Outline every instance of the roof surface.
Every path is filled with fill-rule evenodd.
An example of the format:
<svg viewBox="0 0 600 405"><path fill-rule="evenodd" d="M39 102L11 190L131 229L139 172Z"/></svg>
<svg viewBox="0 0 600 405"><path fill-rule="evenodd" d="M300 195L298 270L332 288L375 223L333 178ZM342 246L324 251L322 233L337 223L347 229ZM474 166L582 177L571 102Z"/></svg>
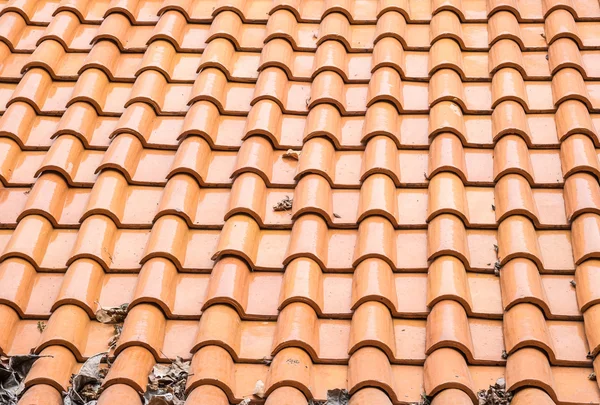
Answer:
<svg viewBox="0 0 600 405"><path fill-rule="evenodd" d="M515 404L600 404L600 389L590 374L600 368L600 165L600 7L596 0L229 0L0 0L0 352L8 355L42 353L27 376L22 405L57 405L83 361L107 349L116 327L95 320L98 309L130 304L98 405L139 403L155 363L170 363L177 355L191 362L186 405L224 405L248 399L269 405L305 405L311 400L325 400L329 389L348 389L351 405L385 405L421 402L423 393L436 405L477 403L477 393L504 377Z"/></svg>

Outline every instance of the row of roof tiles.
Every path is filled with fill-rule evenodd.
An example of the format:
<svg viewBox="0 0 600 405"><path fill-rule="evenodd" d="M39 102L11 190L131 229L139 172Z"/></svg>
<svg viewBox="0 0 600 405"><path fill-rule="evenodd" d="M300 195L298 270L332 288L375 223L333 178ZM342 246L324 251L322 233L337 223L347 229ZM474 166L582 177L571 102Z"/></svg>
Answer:
<svg viewBox="0 0 600 405"><path fill-rule="evenodd" d="M28 25L26 19L16 12L7 12L0 15L0 40L6 44L11 51L31 53L45 40L52 39L60 43L65 50L71 52L88 52L99 40L108 39L113 40L120 50L130 52L144 52L152 41L167 40L178 52L202 52L214 39L223 38L230 40L237 51L260 51L265 43L278 38L288 40L292 51L314 51L325 41L331 39L337 40L350 52L366 52L375 50L379 41L385 38L396 38L406 50L425 50L446 38L457 40L458 48L467 51L488 50L498 41L507 38L516 42L522 50L543 50L560 38L568 37L574 40L581 49L596 49L600 46L596 24L592 22L577 22L571 14L564 10L554 10L543 24L520 23L512 13L503 11L495 14L490 18L489 24L461 23L457 15L449 11L443 11L435 15L430 24L409 24L403 15L395 11L385 11L375 24L361 25L352 24L342 13L329 13L319 24L298 22L294 14L286 10L279 10L270 15L268 25L245 24L238 14L231 11L219 12L212 23L189 23L180 11L166 11L155 26L145 26L133 25L122 13L111 14L99 25L81 23L77 15L68 11L59 12L48 26Z"/></svg>
<svg viewBox="0 0 600 405"><path fill-rule="evenodd" d="M270 15L276 11L282 9L291 11L299 22L320 22L327 14L335 12L343 13L353 23L373 23L385 10L394 10L400 12L410 21L427 22L436 14L445 10L451 10L459 16L461 21L484 21L498 11L508 10L521 21L537 22L542 21L554 10L563 9L572 14L575 19L583 21L600 17L600 8L596 2L589 0L584 1L562 0L536 0L519 3L514 1L491 0L484 2L473 2L457 0L436 0L432 2L426 2L415 0L345 0L322 2L307 0L213 0L209 1L191 0L178 1L170 0L102 0L91 3L84 0L4 0L0 5L0 14L11 12L19 13L31 25L48 25L58 13L64 11L71 11L84 23L99 24L111 14L118 13L125 15L132 23L143 25L157 23L161 15L170 10L180 11L191 22L209 22L222 11L226 10L236 12L245 22L266 23Z"/></svg>

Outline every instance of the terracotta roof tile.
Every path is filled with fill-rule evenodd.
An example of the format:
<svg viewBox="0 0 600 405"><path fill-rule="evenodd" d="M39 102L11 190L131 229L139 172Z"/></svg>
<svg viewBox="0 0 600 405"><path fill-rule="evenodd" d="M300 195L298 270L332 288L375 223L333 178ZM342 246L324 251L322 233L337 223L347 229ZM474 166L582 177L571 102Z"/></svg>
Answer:
<svg viewBox="0 0 600 405"><path fill-rule="evenodd" d="M600 103L599 92L600 6L593 0L376 0L95 0L0 0L0 355L41 354L25 379L20 405L59 405L80 365L98 352L109 352L98 404L140 404L154 366L168 364L178 356L192 364L184 386L186 404L226 405L248 399L255 405L303 405L326 400L330 389L348 390L350 405L396 405L431 401L431 405L478 403L478 394L504 377L514 404L600 405L600 389L589 373L600 370L600 295L598 275L600 264ZM96 321L96 311L129 303L119 336L114 326Z"/></svg>

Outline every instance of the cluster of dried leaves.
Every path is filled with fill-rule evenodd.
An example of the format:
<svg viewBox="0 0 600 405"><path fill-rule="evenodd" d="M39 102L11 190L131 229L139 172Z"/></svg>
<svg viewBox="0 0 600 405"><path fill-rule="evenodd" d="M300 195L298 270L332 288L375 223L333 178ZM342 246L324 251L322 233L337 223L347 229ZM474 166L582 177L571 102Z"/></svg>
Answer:
<svg viewBox="0 0 600 405"><path fill-rule="evenodd" d="M111 365L108 360L108 353L99 353L89 358L83 365L78 373L71 375L70 386L64 397L64 405L95 405L100 395L103 380L107 373ZM107 344L109 350L114 349L119 338L127 312L128 304L126 303L117 307L109 308L100 308L95 315L98 321L105 324L113 324L114 328L114 334ZM102 367L100 366L103 360L109 367Z"/></svg>
<svg viewBox="0 0 600 405"><path fill-rule="evenodd" d="M293 199L286 195L283 199L273 206L273 210L276 211L287 211L292 209Z"/></svg>
<svg viewBox="0 0 600 405"><path fill-rule="evenodd" d="M143 396L145 405L183 405L185 401L185 387L190 367L190 361L184 361L178 356L171 364L158 364L154 366L148 378L148 382L146 391Z"/></svg>
<svg viewBox="0 0 600 405"><path fill-rule="evenodd" d="M327 400L325 401L310 400L308 405L348 405L350 397L349 392L345 389L332 389L327 391Z"/></svg>
<svg viewBox="0 0 600 405"><path fill-rule="evenodd" d="M95 315L97 320L102 323L107 324L114 324L114 333L108 343L109 349L114 349L121 334L123 325L127 312L128 307L129 303L124 303L117 307L107 308L100 308Z"/></svg>
<svg viewBox="0 0 600 405"><path fill-rule="evenodd" d="M16 405L20 397L24 391L24 380L26 376L36 360L43 356L31 354L29 355L18 355L10 357L0 356L0 404L7 405Z"/></svg>
<svg viewBox="0 0 600 405"><path fill-rule="evenodd" d="M496 382L494 385L490 385L487 390L480 390L477 395L479 401L479 405L507 405L511 403L512 397L512 393L506 391L506 386L505 379L501 377Z"/></svg>
<svg viewBox="0 0 600 405"><path fill-rule="evenodd" d="M95 405L100 395L101 391L102 382L108 371L108 368L104 368L100 366L102 360L108 360L107 353L100 353L93 356L89 357L87 361L83 364L79 372L71 376L70 386L64 397L64 405Z"/></svg>

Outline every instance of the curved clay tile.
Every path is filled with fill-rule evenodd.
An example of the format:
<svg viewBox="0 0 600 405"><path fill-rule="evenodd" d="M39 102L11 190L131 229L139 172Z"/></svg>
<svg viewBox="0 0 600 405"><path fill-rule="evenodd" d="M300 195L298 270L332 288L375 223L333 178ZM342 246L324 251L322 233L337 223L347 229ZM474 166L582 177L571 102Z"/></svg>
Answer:
<svg viewBox="0 0 600 405"><path fill-rule="evenodd" d="M467 130L462 111L458 105L450 101L442 101L431 107L429 115L428 128L429 137L433 138L437 135L446 132L452 133L458 136L464 144L467 142Z"/></svg>
<svg viewBox="0 0 600 405"><path fill-rule="evenodd" d="M586 173L576 173L566 179L564 187L565 204L565 208L568 220L572 221L578 216L585 213L593 213L600 214L600 188L596 178Z"/></svg>
<svg viewBox="0 0 600 405"><path fill-rule="evenodd" d="M377 21L376 29L374 39L375 44L384 38L389 37L393 38L400 42L403 48L408 48L409 44L407 41L407 28L406 17L401 13L394 10L383 12Z"/></svg>
<svg viewBox="0 0 600 405"><path fill-rule="evenodd" d="M88 29L82 29L83 24L81 24L76 14L68 11L63 11L55 14L51 22L45 30L43 35L38 40L36 45L40 45L43 40L52 39L61 43L65 50L74 51L87 51L91 49L91 42L96 34L95 26L87 26Z"/></svg>
<svg viewBox="0 0 600 405"><path fill-rule="evenodd" d="M522 105L515 101L507 100L497 104L492 114L492 132L495 142L504 136L513 134L521 136L527 143L528 145L532 143L531 138L531 131L525 111Z"/></svg>
<svg viewBox="0 0 600 405"><path fill-rule="evenodd" d="M443 214L453 214L459 216L468 226L470 222L469 217L469 211L465 189L463 182L455 173L442 172L430 177L429 185L428 214L427 220L430 221L437 216Z"/></svg>
<svg viewBox="0 0 600 405"><path fill-rule="evenodd" d="M431 109L436 104L443 101L451 101L457 103L464 112L469 111L470 107L465 96L464 86L459 75L456 71L449 69L441 69L434 73L429 84L428 101ZM482 110L484 106L481 103ZM485 109L489 108L487 105Z"/></svg>
<svg viewBox="0 0 600 405"><path fill-rule="evenodd" d="M543 313L540 308L534 305L526 303L522 303L514 306L505 312L504 317L504 334L506 349L509 354L509 356L519 349L526 347L535 347L545 352L554 364L557 360L550 332Z"/></svg>
<svg viewBox="0 0 600 405"><path fill-rule="evenodd" d="M389 310L384 304L370 301L362 304L356 308L353 314L350 332L349 348L348 352L351 356L361 348L368 347L375 347L385 352L391 362L397 357L396 348L396 339L394 331L394 321Z"/></svg>
<svg viewBox="0 0 600 405"><path fill-rule="evenodd" d="M67 265L71 264L76 260L80 258L86 258L98 261L106 271L113 265L113 258L117 233L117 226L110 218L103 215L93 215L84 220L77 235L77 238Z"/></svg>
<svg viewBox="0 0 600 405"><path fill-rule="evenodd" d="M391 366L385 366L390 363L385 353L377 348L371 347L366 347L358 350L350 357L348 369L348 383L349 391L353 393L367 386L379 388L395 401L397 400L396 384L395 377ZM374 364L380 364L379 368Z"/></svg>
<svg viewBox="0 0 600 405"><path fill-rule="evenodd" d="M312 174L304 175L298 182L294 194L294 201L292 211L292 220L306 213L311 213L321 215L332 226L334 218L334 209L332 195L333 193L331 189L330 184L324 177Z"/></svg>
<svg viewBox="0 0 600 405"><path fill-rule="evenodd" d="M56 389L53 385L45 383L39 383L41 384L34 385L26 391L24 393L20 401L23 404L57 405L59 405L63 400L60 391Z"/></svg>
<svg viewBox="0 0 600 405"><path fill-rule="evenodd" d="M386 67L382 67L373 72L369 85L366 98L368 107L379 101L386 101L391 103L396 106L398 112L403 110L402 104L404 100L402 89L402 83L399 73L394 69Z"/></svg>
<svg viewBox="0 0 600 405"><path fill-rule="evenodd" d="M44 217L50 221L54 227L58 227L61 219L62 212L68 192L68 185L62 176L50 172L40 176L34 185L23 209L18 218L20 220L27 215L39 215Z"/></svg>
<svg viewBox="0 0 600 405"><path fill-rule="evenodd" d="M245 396L252 394L251 389L249 393L246 387L236 384L237 376L241 374L246 378L260 379L265 382L266 387L271 387L267 374L267 366L254 364L250 365L239 364L235 364L229 353L224 349L220 347L211 345L202 348L195 353L192 359L191 366L190 377L187 381L186 388L186 394L196 390L205 389L205 385L215 386L221 389L225 393L230 403L239 400ZM220 367L213 367L218 364Z"/></svg>
<svg viewBox="0 0 600 405"><path fill-rule="evenodd" d="M446 347L452 348L461 352L465 355L469 362L473 362L474 358L474 352L469 323L465 309L458 302L451 300L447 300L439 302L433 306L427 320L426 353L430 355L436 350Z"/></svg>
<svg viewBox="0 0 600 405"><path fill-rule="evenodd" d="M597 133L596 129L586 105L582 102L577 100L566 100L559 105L557 109L555 118L559 139L563 141L572 134L587 134L595 144L599 144Z"/></svg>
<svg viewBox="0 0 600 405"><path fill-rule="evenodd" d="M510 68L517 69L523 77L527 77L528 75L525 69L525 65L522 52L518 44L514 41L510 39L500 39L493 44L490 49L488 67L490 75L494 74L498 71L504 68Z"/></svg>
<svg viewBox="0 0 600 405"><path fill-rule="evenodd" d="M371 104L367 109L362 134L362 142L366 143L370 138L382 135L387 136L396 143L396 147L400 147L399 142L400 129L401 123L398 111L393 104L385 102L377 102Z"/></svg>
<svg viewBox="0 0 600 405"><path fill-rule="evenodd" d="M82 361L86 345L88 339L93 339L88 328L91 322L86 312L81 307L70 305L65 305L56 309L51 316L41 337L39 344L36 348L36 353L44 353L44 349L48 348L52 349L56 346L64 346L71 351L78 361Z"/></svg>
<svg viewBox="0 0 600 405"><path fill-rule="evenodd" d="M519 71L509 68L504 68L494 74L492 80L492 102L493 108L505 100L512 100L521 104L527 110L533 109L529 102L524 81Z"/></svg>
<svg viewBox="0 0 600 405"><path fill-rule="evenodd" d="M266 184L270 186L281 185L286 186L292 183L298 163L296 160L282 159L283 151L276 151L268 140L261 136L252 136L245 140L237 155L237 159L231 173L231 178L234 178L243 173L252 172L262 177ZM302 172L299 168L298 173ZM302 166L300 161L300 168Z"/></svg>
<svg viewBox="0 0 600 405"><path fill-rule="evenodd" d="M525 177L532 185L534 183L533 170L528 148L523 138L515 135L508 135L501 138L496 144L494 151L494 177L497 181L503 176L511 173L515 173Z"/></svg>
<svg viewBox="0 0 600 405"><path fill-rule="evenodd" d="M557 403L557 396L555 391L553 373L548 359L545 353L535 348L526 347L518 350L511 354L508 358L505 374L507 390L514 391L523 388L540 388L545 392Z"/></svg>
<svg viewBox="0 0 600 405"><path fill-rule="evenodd" d="M386 37L379 40L375 45L373 52L373 58L371 72L373 72L382 67L390 67L398 71L402 78L407 76L406 61L406 56L402 45L396 38ZM427 72L421 72L421 75L427 75Z"/></svg>
<svg viewBox="0 0 600 405"><path fill-rule="evenodd" d="M600 216L595 213L587 213L580 215L572 221L572 237L573 253L575 264L580 264L584 261L593 258L600 258Z"/></svg>
<svg viewBox="0 0 600 405"><path fill-rule="evenodd" d="M499 245L498 255L503 265L514 258L521 257L533 260L540 269L544 268L538 242L538 238L533 224L529 218L519 215L511 215L500 223L498 229L498 247Z"/></svg>
<svg viewBox="0 0 600 405"><path fill-rule="evenodd" d="M428 240L427 249L428 260L432 260L438 257L445 255L454 256L461 260L466 267L470 267L470 255L466 232L464 223L456 216L449 214L444 214L435 217L429 224L427 235Z"/></svg>
<svg viewBox="0 0 600 405"><path fill-rule="evenodd" d="M100 7L89 7L90 3L86 0L62 0L52 15L54 16L63 11L68 11L76 15L82 23L101 23L103 19L103 15L110 3L105 3Z"/></svg>
<svg viewBox="0 0 600 405"><path fill-rule="evenodd" d="M398 200L398 195L396 187L393 180L388 176L384 174L372 174L364 180L361 186L358 209L358 218L356 222L360 223L369 216L378 215L386 217L395 227L399 225Z"/></svg>
<svg viewBox="0 0 600 405"><path fill-rule="evenodd" d="M55 310L62 305L73 305L78 306L87 312L89 317L93 318L98 307L98 300L100 296L102 288L102 282L105 274L101 265L96 260L82 258L74 261L68 268L65 274L61 287L54 304L51 310Z"/></svg>
<svg viewBox="0 0 600 405"><path fill-rule="evenodd" d="M187 400L193 402L201 402L212 405L226 405L230 403L225 392L216 386L210 385L202 385L193 389L187 396ZM285 393L287 399L289 399L288 394L289 393ZM301 393L298 394L302 395Z"/></svg>
<svg viewBox="0 0 600 405"><path fill-rule="evenodd" d="M227 305L212 305L203 312L191 352L195 352L203 347L210 346L218 346L226 349L236 362L245 361L256 358L264 358L269 357L270 344L276 331L277 325L273 322L268 323L264 322L241 321L238 311ZM247 344L247 336L253 336L257 339L250 345Z"/></svg>
<svg viewBox="0 0 600 405"><path fill-rule="evenodd" d="M327 257L328 234L326 221L321 217L314 215L301 215L294 223L285 259L283 264L287 264L296 258L305 257L316 261L322 269L326 269Z"/></svg>
<svg viewBox="0 0 600 405"><path fill-rule="evenodd" d="M68 106L72 91L74 90L72 83L68 83L53 82L50 74L44 70L39 68L35 68L28 71L19 83L7 104L7 107L16 102L24 102L29 104L35 109L37 113L54 113L65 110Z"/></svg>
<svg viewBox="0 0 600 405"><path fill-rule="evenodd" d="M566 177L578 172L588 172L596 176L600 176L600 170L598 160L592 140L588 135L576 135L568 136L561 144L561 149L560 153L563 176Z"/></svg>
<svg viewBox="0 0 600 405"><path fill-rule="evenodd" d="M77 365L77 359L70 349L59 344L55 344L47 347L39 353L41 358L34 363L24 381L26 388L31 387L33 388L42 384L47 384L60 392L64 392L69 386L73 368Z"/></svg>
<svg viewBox="0 0 600 405"><path fill-rule="evenodd" d="M442 391L448 389L457 389L466 393L474 403L476 400L475 387L469 369L463 356L459 351L449 348L441 348L432 352L426 359L424 369L424 388L426 395L433 396Z"/></svg>
<svg viewBox="0 0 600 405"><path fill-rule="evenodd" d="M450 38L458 42L460 46L460 48L465 49L467 45L465 43L463 39L463 33L461 23L458 15L452 12L446 11L441 11L434 15L430 23L430 39L432 46L437 41L443 38Z"/></svg>
<svg viewBox="0 0 600 405"><path fill-rule="evenodd" d="M38 268L42 265L43 260L51 240L53 232L52 224L46 218L36 215L29 215L21 220L14 231L4 250L0 260L4 260L14 256L28 261Z"/></svg>
<svg viewBox="0 0 600 405"><path fill-rule="evenodd" d="M336 153L333 145L326 139L320 137L318 138L313 138L306 142L300 156L295 178L298 179L305 174L318 174L325 177L333 186L336 172L335 167Z"/></svg>
<svg viewBox="0 0 600 405"><path fill-rule="evenodd" d="M579 35L578 29L572 14L564 9L557 9L548 14L545 19L545 31L548 44L550 45L559 38L571 38L576 41L580 48L584 48L584 44Z"/></svg>
<svg viewBox="0 0 600 405"><path fill-rule="evenodd" d="M53 133L51 138L57 138L63 135L70 135L77 138L88 149L101 147L103 149L108 147L110 131L116 124L116 118L105 117L99 116L95 109L92 105L82 101L70 104L58 122L57 127ZM104 132L97 128L105 128Z"/></svg>
<svg viewBox="0 0 600 405"><path fill-rule="evenodd" d="M253 86L247 84L235 83L228 83L225 75L219 70L211 68L202 71L198 76L191 90L188 105L203 100L210 101L216 105L221 113L226 113L234 115L246 115L250 108L252 101Z"/></svg>
<svg viewBox="0 0 600 405"><path fill-rule="evenodd" d="M112 390L116 389L127 392L131 391L138 396L138 392L144 391L147 383L147 376L151 371L155 363L154 357L151 351L144 347L138 346L131 346L124 349L116 358L104 380L103 387L105 390L102 395L103 397ZM129 390L124 389L128 386Z"/></svg>
<svg viewBox="0 0 600 405"><path fill-rule="evenodd" d="M312 307L315 312L320 315L323 313L324 302L323 289L323 281L324 275L318 264L310 259L300 257L291 261L288 265L283 278L281 291L279 299L279 311L292 303L299 302L305 303Z"/></svg>
<svg viewBox="0 0 600 405"><path fill-rule="evenodd" d="M156 306L149 304L139 304L128 311L118 343L115 349L115 355L118 355L127 348L140 346L151 352L155 359L163 357L162 350L165 336L166 320L161 310Z"/></svg>
<svg viewBox="0 0 600 405"><path fill-rule="evenodd" d="M587 308L583 314L585 329L585 333L589 347L589 354L595 358L597 357L598 353L600 353L600 335L595 327L598 323L600 319L600 305L592 305L588 308ZM593 363L596 363L595 359Z"/></svg>
<svg viewBox="0 0 600 405"><path fill-rule="evenodd" d="M20 14L26 21L28 25L45 25L51 22L54 9L56 8L56 4L53 4L47 1L39 2L35 0L22 0L18 1L12 1L5 5L0 12L0 15L11 12Z"/></svg>
<svg viewBox="0 0 600 405"><path fill-rule="evenodd" d="M427 303L428 307L433 308L438 302L453 300L459 303L470 315L473 307L467 275L464 264L458 259L452 256L441 256L433 261L428 272L427 295Z"/></svg>
<svg viewBox="0 0 600 405"><path fill-rule="evenodd" d="M552 83L553 103L557 106L568 100L577 100L585 103L588 107L590 109L594 108L593 104L594 100L590 96L586 85L580 72L572 68L566 68L558 71L552 78Z"/></svg>
<svg viewBox="0 0 600 405"><path fill-rule="evenodd" d="M252 53L247 52L243 53L235 51L235 47L228 39L217 38L209 42L201 56L199 65L196 71L200 72L207 68L215 68L221 70L227 77L229 81L250 82L254 81L258 78L259 57ZM187 65L191 67L198 64L197 60L189 58L189 62L179 61L178 67ZM282 64L285 69L288 65L293 67L293 62L288 64ZM169 58L165 60L172 63L172 59ZM159 52L161 59L165 57ZM287 76L292 76L289 72ZM151 49L152 45L148 48Z"/></svg>
<svg viewBox="0 0 600 405"><path fill-rule="evenodd" d="M520 175L514 174L507 174L499 179L495 186L496 220L499 223L511 215L524 215L534 222L536 226L540 226L540 221L538 212L531 187L526 178Z"/></svg>
<svg viewBox="0 0 600 405"><path fill-rule="evenodd" d="M508 261L502 268L500 281L501 281L502 300L505 310L509 311L512 307L522 303L529 303L539 306L547 317L551 315L551 311L545 289L537 267L533 261L522 258L519 258Z"/></svg>
<svg viewBox="0 0 600 405"><path fill-rule="evenodd" d="M32 55L28 58L27 63L23 65L21 72L24 73L33 68L40 68L46 70L54 80L61 79L76 80L77 76L84 61L80 54L75 54L67 53L60 43L51 39L43 41L36 49Z"/></svg>
<svg viewBox="0 0 600 405"><path fill-rule="evenodd" d="M467 182L469 177L466 163L464 150L461 141L456 135L449 133L439 133L433 140L430 147L429 158L429 164L428 179L442 172L451 172L459 176L463 183Z"/></svg>
<svg viewBox="0 0 600 405"><path fill-rule="evenodd" d="M358 237L355 245L354 254L353 267L358 265L362 261L371 258L379 258L386 261L391 266L396 267L397 258L396 257L397 250L395 232L393 224L387 219L379 216L370 216L362 221L359 226Z"/></svg>
<svg viewBox="0 0 600 405"><path fill-rule="evenodd" d="M523 405L527 404L534 403L542 405L555 405L554 401L546 392L541 389L537 388L527 388L520 390L514 395L511 403L515 405Z"/></svg>
<svg viewBox="0 0 600 405"><path fill-rule="evenodd" d="M575 280L579 288L576 289L577 301L580 310L583 314L590 308L600 303L600 293L598 279L600 274L598 271L600 264L600 262L596 260L588 260L576 267Z"/></svg>
<svg viewBox="0 0 600 405"><path fill-rule="evenodd" d="M492 46L496 42L502 39L508 39L516 42L522 50L525 49L525 44L523 41L519 24L516 16L512 13L508 11L499 11L490 16L487 27L488 29L489 45Z"/></svg>
<svg viewBox="0 0 600 405"><path fill-rule="evenodd" d="M170 42L158 40L150 43L137 69L134 74L137 77L147 70L154 70L163 74L166 78L168 82L179 81L191 81L196 78L195 69L201 59L190 55L180 54Z"/></svg>
<svg viewBox="0 0 600 405"><path fill-rule="evenodd" d="M356 268L354 275L352 294L352 308L355 309L366 302L373 301L382 302L392 311L396 311L397 301L396 286L394 282L394 276L392 270L393 266L390 266L386 261L376 258L370 258L360 262Z"/></svg>
<svg viewBox="0 0 600 405"><path fill-rule="evenodd" d="M144 24L155 23L160 18L157 16L158 4L152 4L149 8L145 1L141 0L113 0L104 14L104 18L113 13L121 13L128 17L133 24Z"/></svg>
<svg viewBox="0 0 600 405"><path fill-rule="evenodd" d="M378 136L370 138L364 152L361 170L361 181L365 181L370 176L374 174L385 174L393 180L396 185L400 185L400 171L399 154L396 145L390 137L384 136Z"/></svg>
<svg viewBox="0 0 600 405"><path fill-rule="evenodd" d="M27 305L30 299L32 290L28 287L34 282L36 275L36 271L32 264L20 258L10 258L0 263L0 294L1 312L8 327L14 320L14 315L23 317L27 310ZM8 342L4 341L4 336L0 336L0 347L4 352L8 352Z"/></svg>
<svg viewBox="0 0 600 405"><path fill-rule="evenodd" d="M576 42L568 38L560 38L551 44L548 49L549 62L551 74L556 74L560 69L567 68L572 68L578 70L584 78L588 78L584 62L580 51Z"/></svg>
<svg viewBox="0 0 600 405"><path fill-rule="evenodd" d="M57 129L57 125L59 125L59 119L54 117L41 117L37 116L35 110L30 104L23 102L15 102L8 107L0 118L0 136L9 138L18 144L19 148L23 150L27 148L46 149L51 145L51 138Z"/></svg>
<svg viewBox="0 0 600 405"><path fill-rule="evenodd" d="M434 15L443 11L450 11L456 14L460 19L463 23L466 19L463 10L463 5L461 0L432 0L432 14Z"/></svg>
<svg viewBox="0 0 600 405"><path fill-rule="evenodd" d="M226 256L216 262L208 282L205 303L201 309L205 310L213 305L226 304L236 309L241 318L246 319L252 318L261 319L274 319L277 315L277 300L258 303L253 302L255 287L263 285L261 281L260 273L256 273L243 261L233 256ZM282 284L281 279L268 276L264 278L264 285L276 295L280 288L283 294L283 288L288 284Z"/></svg>

